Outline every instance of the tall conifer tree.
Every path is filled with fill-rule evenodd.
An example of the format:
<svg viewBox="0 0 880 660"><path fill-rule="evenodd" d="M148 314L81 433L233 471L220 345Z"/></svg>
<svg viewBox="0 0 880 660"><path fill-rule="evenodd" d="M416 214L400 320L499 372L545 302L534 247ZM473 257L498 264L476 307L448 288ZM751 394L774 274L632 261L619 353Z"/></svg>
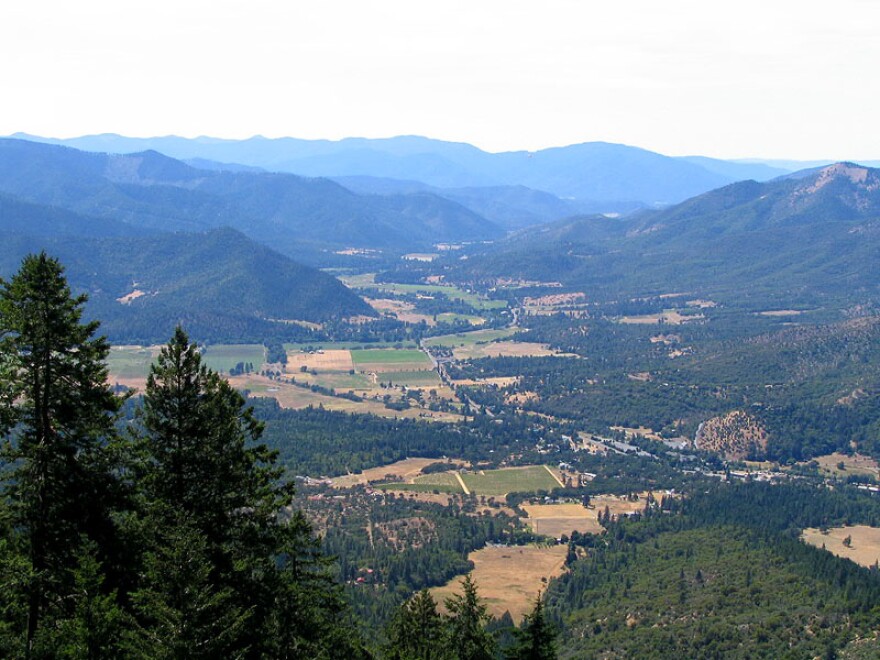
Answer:
<svg viewBox="0 0 880 660"><path fill-rule="evenodd" d="M51 639L54 634L45 621L75 616L75 571L83 539L90 539L104 550L114 547L110 507L116 479L110 441L114 434L114 420L121 401L108 387L105 361L110 348L103 337L94 337L98 322L82 323L82 310L86 296L73 297L59 262L43 254L27 256L11 281L0 281L0 430L5 436L2 459L12 465L2 484L2 497L9 503L13 545L21 551L27 565L24 592L24 656L53 655Z"/></svg>

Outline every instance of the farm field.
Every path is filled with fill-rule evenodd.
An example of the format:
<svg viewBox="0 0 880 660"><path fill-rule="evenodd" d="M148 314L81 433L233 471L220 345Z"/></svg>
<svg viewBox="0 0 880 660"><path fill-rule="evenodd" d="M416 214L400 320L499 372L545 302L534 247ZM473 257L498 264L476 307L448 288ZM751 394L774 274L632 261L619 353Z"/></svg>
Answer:
<svg viewBox="0 0 880 660"><path fill-rule="evenodd" d="M486 547L469 554L469 558L475 565L470 574L477 586L478 593L493 616L498 617L509 611L515 622L519 623L524 615L531 611L538 593L545 587L545 581L563 573L567 549L565 545L542 546L531 545L527 546ZM433 596L441 604L452 595L461 593L460 578L455 578L447 584L431 590Z"/></svg>
<svg viewBox="0 0 880 660"><path fill-rule="evenodd" d="M413 371L423 369L432 370L432 363L426 354L417 349L361 349L363 350L350 350L352 363L359 370L380 372L391 371Z"/></svg>
<svg viewBox="0 0 880 660"><path fill-rule="evenodd" d="M880 528L861 525L829 528L824 535L821 530L814 528L805 529L802 534L802 539L807 543L819 548L823 547L836 556L846 558L864 567L874 566L880 559ZM849 547L843 543L849 536L850 544Z"/></svg>
<svg viewBox="0 0 880 660"><path fill-rule="evenodd" d="M141 383L137 387L143 387L151 364L159 354L162 346L113 346L108 357L108 368L111 381L127 385L131 382ZM202 354L204 364L211 369L225 374L240 362L253 364L255 371L259 371L264 362L265 348L259 344L218 344L206 346Z"/></svg>
<svg viewBox="0 0 880 660"><path fill-rule="evenodd" d="M334 478L333 483L334 487L343 488L370 483L376 481L384 480L391 476L404 481L409 480L420 475L423 468L428 465L438 462L437 458L409 458L387 465L367 469L358 474L352 474L341 477Z"/></svg>
<svg viewBox="0 0 880 660"><path fill-rule="evenodd" d="M478 344L491 342L508 337L519 331L515 328L504 328L502 329L485 329L431 337L423 340L423 345L427 347L441 346L450 348L457 347L470 347Z"/></svg>
<svg viewBox="0 0 880 660"><path fill-rule="evenodd" d="M492 300L464 290L456 286L437 284L416 284L376 283L374 273L355 276L341 277L341 281L351 288L374 290L384 294L401 295L421 294L426 295L442 295L452 300L460 299L476 309L502 309L507 307L507 302L499 300Z"/></svg>
<svg viewBox="0 0 880 660"><path fill-rule="evenodd" d="M572 531L597 534L602 532L603 528L598 521L599 510L595 508L589 509L579 504L541 504L531 505L525 504L520 507L527 512L528 517L527 521L533 532L559 539L562 535L570 535Z"/></svg>
<svg viewBox="0 0 880 660"><path fill-rule="evenodd" d="M363 349L384 348L388 349L395 348L418 348L417 343L412 341L396 342L341 342L326 342L296 343L286 342L282 345L286 351L331 350L344 350Z"/></svg>
<svg viewBox="0 0 880 660"><path fill-rule="evenodd" d="M557 355L562 355L558 351L552 350L545 344L507 340L485 343L481 343L470 346L458 346L453 349L453 356L459 360L469 360L490 357L541 357Z"/></svg>
<svg viewBox="0 0 880 660"><path fill-rule="evenodd" d="M413 407L399 412L385 407L381 401L370 399L355 401L314 392L309 389L295 385L276 381L254 374L229 378L230 383L238 389L249 391L253 396L262 396L276 399L282 407L292 409L322 406L328 410L350 413L372 414L382 417L420 419L426 421L434 421L455 422L462 421L463 417L457 413L434 411Z"/></svg>
<svg viewBox="0 0 880 660"><path fill-rule="evenodd" d="M473 493L479 495L505 495L511 492L532 492L540 490L550 490L560 487L560 483L545 465L536 466L518 467L475 472L467 472L461 473L461 477L468 489Z"/></svg>
<svg viewBox="0 0 880 660"><path fill-rule="evenodd" d="M158 356L161 346L129 346L112 346L107 360L108 370L108 382L125 386L143 391L151 363Z"/></svg>
<svg viewBox="0 0 880 660"><path fill-rule="evenodd" d="M208 345L202 353L203 363L210 369L223 373L227 373L239 363L252 363L255 371L260 371L265 359L265 347L260 344L218 344L216 345Z"/></svg>

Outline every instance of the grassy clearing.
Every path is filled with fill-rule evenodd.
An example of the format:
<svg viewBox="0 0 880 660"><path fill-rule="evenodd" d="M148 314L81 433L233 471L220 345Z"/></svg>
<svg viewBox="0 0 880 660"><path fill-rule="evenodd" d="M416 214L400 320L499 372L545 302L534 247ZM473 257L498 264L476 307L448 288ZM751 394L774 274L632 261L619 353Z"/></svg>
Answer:
<svg viewBox="0 0 880 660"><path fill-rule="evenodd" d="M847 455L836 452L831 454L818 457L814 459L823 473L840 478L844 478L851 475L871 476L875 478L880 477L880 466L877 461L867 456L858 454Z"/></svg>
<svg viewBox="0 0 880 660"><path fill-rule="evenodd" d="M451 300L461 300L476 309L503 309L507 307L507 302L498 300L491 300L477 294L466 291L456 286L435 284L434 285L422 284L376 283L373 274L355 276L339 278L349 287L378 291L385 294L398 295L412 295L416 294L429 295L442 295Z"/></svg>
<svg viewBox="0 0 880 660"><path fill-rule="evenodd" d="M107 363L111 381L121 381L136 379L146 379L151 363L158 356L161 346L112 346L108 356Z"/></svg>
<svg viewBox="0 0 880 660"><path fill-rule="evenodd" d="M528 516L527 522L535 533L557 538L563 535L570 535L574 530L583 533L601 533L603 529L598 520L598 510L585 508L580 504L542 504L538 505L522 505Z"/></svg>
<svg viewBox="0 0 880 660"><path fill-rule="evenodd" d="M410 341L404 342L378 342L374 343L356 342L323 342L301 343L283 343L285 351L322 350L350 350L373 349L389 349L396 348L409 349L418 348L417 343Z"/></svg>
<svg viewBox="0 0 880 660"><path fill-rule="evenodd" d="M453 356L459 360L469 360L490 357L541 357L559 355L558 351L550 349L548 345L530 342L524 342L505 340L488 343L483 343L470 346L461 346L453 349Z"/></svg>
<svg viewBox="0 0 880 660"><path fill-rule="evenodd" d="M837 556L849 559L862 566L867 567L873 566L880 561L880 528L871 527L863 525L829 528L823 531L815 528L805 529L801 536L804 541L816 547L825 549ZM849 538L849 546L844 542Z"/></svg>
<svg viewBox="0 0 880 660"><path fill-rule="evenodd" d="M543 546L532 546L488 547L470 553L469 558L475 565L471 575L477 585L478 593L493 616L498 617L509 611L515 622L519 623L523 616L531 611L538 593L545 588L545 581L563 573L567 549L565 545ZM441 603L454 594L461 594L460 578L454 578L447 585L430 590L435 599Z"/></svg>
<svg viewBox="0 0 880 660"><path fill-rule="evenodd" d="M391 371L409 371L428 370L432 368L431 360L421 351L417 349L373 349L369 350L351 350L352 361L356 369L380 373Z"/></svg>
<svg viewBox="0 0 880 660"><path fill-rule="evenodd" d="M438 462L437 458L408 458L383 466L366 469L359 473L336 478L332 481L335 487L345 488L361 484L366 484L391 478L406 481L421 475L422 470L425 466Z"/></svg>
<svg viewBox="0 0 880 660"><path fill-rule="evenodd" d="M491 342L508 337L516 333L518 330L514 328L505 328L501 329L488 329L436 336L423 340L423 345L428 347L435 346L441 346L451 348L473 346L479 344Z"/></svg>
<svg viewBox="0 0 880 660"><path fill-rule="evenodd" d="M540 490L551 490L560 486L544 465L511 468L474 472L466 472L461 475L466 485L471 492L478 495L505 495L512 492L534 492Z"/></svg>
<svg viewBox="0 0 880 660"><path fill-rule="evenodd" d="M432 494L436 493L441 494L460 494L463 492L457 483L453 485L447 484L402 483L393 483L389 484L377 484L375 487L382 490L394 491L411 492L422 494Z"/></svg>
<svg viewBox="0 0 880 660"><path fill-rule="evenodd" d="M678 325L697 320L704 319L703 315L699 313L684 313L675 309L669 309L657 314L653 314L633 316L625 316L620 318L619 322L623 324L644 325L658 324L662 323L666 325Z"/></svg>
<svg viewBox="0 0 880 660"><path fill-rule="evenodd" d="M300 386L277 382L259 375L251 374L228 379L239 390L246 390L257 396L263 396L276 399L282 407L292 409L322 406L328 410L350 413L373 414L381 417L418 419L424 421L460 422L464 418L457 413L435 412L415 407L400 412L386 408L382 402L371 399L357 401L321 394Z"/></svg>
<svg viewBox="0 0 880 660"><path fill-rule="evenodd" d="M220 372L227 373L240 362L253 364L254 370L259 371L265 360L265 349L263 345L257 344L218 344L207 346L202 354L203 362L208 368Z"/></svg>

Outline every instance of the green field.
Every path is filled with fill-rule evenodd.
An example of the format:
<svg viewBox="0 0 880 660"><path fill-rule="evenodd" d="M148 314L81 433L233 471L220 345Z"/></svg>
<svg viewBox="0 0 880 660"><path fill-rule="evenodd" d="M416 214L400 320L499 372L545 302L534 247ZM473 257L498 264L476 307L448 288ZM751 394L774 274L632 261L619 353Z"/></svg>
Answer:
<svg viewBox="0 0 880 660"><path fill-rule="evenodd" d="M149 371L150 365L159 351L159 347L125 346L112 346L107 361L109 373L113 377L121 379L130 379L145 378Z"/></svg>
<svg viewBox="0 0 880 660"><path fill-rule="evenodd" d="M284 343L283 346L286 351L302 351L308 349L319 350L362 350L385 349L416 349L418 345L414 342L408 341L395 343L387 342L368 343L360 342L323 342L301 343Z"/></svg>
<svg viewBox="0 0 880 660"><path fill-rule="evenodd" d="M432 364L429 358L421 351L417 349L370 349L366 350L351 350L352 360L355 366L363 367L365 365L379 365L406 366L407 370L416 370L420 368L431 368Z"/></svg>
<svg viewBox="0 0 880 660"><path fill-rule="evenodd" d="M560 488L559 484L544 466L526 466L528 467L506 468L475 473L463 472L461 476L470 491L475 494L482 495L503 495L513 492L533 492L539 490L545 490L549 491L555 488Z"/></svg>
<svg viewBox="0 0 880 660"><path fill-rule="evenodd" d="M451 485L442 484L408 483L392 483L388 484L374 484L375 488L386 490L392 490L422 492L430 493L435 491L441 493L456 493L461 495L462 491L459 484Z"/></svg>
<svg viewBox="0 0 880 660"><path fill-rule="evenodd" d="M391 371L382 373L380 379L383 383L389 381L397 385L404 385L411 388L431 388L438 387L442 385L439 375L434 370L421 370L417 371Z"/></svg>
<svg viewBox="0 0 880 660"><path fill-rule="evenodd" d="M471 346L490 342L508 337L519 331L515 328L504 328L500 329L488 329L437 336L423 340L423 345L428 347L435 346L453 347L464 346Z"/></svg>
<svg viewBox="0 0 880 660"><path fill-rule="evenodd" d="M450 312L437 314L436 319L438 323L450 323L450 324L462 321L467 322L474 326L479 326L485 323L485 318L478 316L454 313Z"/></svg>
<svg viewBox="0 0 880 660"><path fill-rule="evenodd" d="M372 274L340 278L350 287L369 289L392 295L424 294L431 295L442 295L452 300L459 299L476 309L503 309L507 307L507 301L491 300L479 295L464 290L456 286L446 285L412 284L384 283L376 283Z"/></svg>
<svg viewBox="0 0 880 660"><path fill-rule="evenodd" d="M212 370L227 373L240 362L245 363L252 363L255 371L259 371L265 359L265 350L262 344L218 344L206 346L202 354L203 362Z"/></svg>

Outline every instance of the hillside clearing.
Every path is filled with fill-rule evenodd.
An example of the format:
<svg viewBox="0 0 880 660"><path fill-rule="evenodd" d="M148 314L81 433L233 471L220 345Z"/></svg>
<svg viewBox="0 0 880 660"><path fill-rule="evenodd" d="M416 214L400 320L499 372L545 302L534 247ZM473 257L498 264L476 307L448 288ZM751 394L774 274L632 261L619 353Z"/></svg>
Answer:
<svg viewBox="0 0 880 660"><path fill-rule="evenodd" d="M475 564L470 574L476 584L478 592L491 615L499 618L508 610L515 622L519 623L524 615L531 611L538 593L544 589L548 580L563 573L567 547L563 545L543 546L530 545L524 546L486 547L469 554L469 560ZM441 604L452 595L461 593L460 578L455 578L445 585L431 590L434 597Z"/></svg>

